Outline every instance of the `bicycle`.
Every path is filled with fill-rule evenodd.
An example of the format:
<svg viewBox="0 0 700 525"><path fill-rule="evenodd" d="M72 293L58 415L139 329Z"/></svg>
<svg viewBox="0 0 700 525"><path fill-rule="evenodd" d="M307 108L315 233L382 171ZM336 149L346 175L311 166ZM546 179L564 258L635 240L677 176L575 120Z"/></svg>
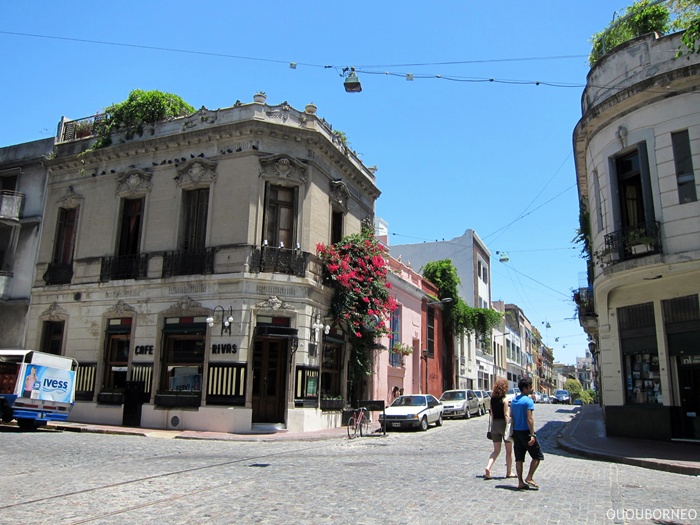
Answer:
<svg viewBox="0 0 700 525"><path fill-rule="evenodd" d="M367 409L363 408L359 408L353 412L353 416L348 419L347 426L347 430L349 439L357 438L358 432L360 436L367 436L370 434L369 425L369 415Z"/></svg>

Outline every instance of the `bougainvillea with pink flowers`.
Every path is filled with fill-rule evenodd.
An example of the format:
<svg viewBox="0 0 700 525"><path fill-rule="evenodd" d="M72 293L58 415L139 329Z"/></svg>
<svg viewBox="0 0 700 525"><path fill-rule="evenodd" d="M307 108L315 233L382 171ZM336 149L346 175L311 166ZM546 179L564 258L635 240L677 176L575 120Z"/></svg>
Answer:
<svg viewBox="0 0 700 525"><path fill-rule="evenodd" d="M371 229L366 228L360 233L347 236L337 243L332 245L317 244L317 253L323 265L324 283L334 288L335 292L331 307L331 313L335 325L341 327L348 336L353 350L350 364L367 374L371 373L371 357L369 350L381 347L374 340L390 334L388 318L396 308L396 303L390 293L390 284L387 280L387 250L376 239Z"/></svg>

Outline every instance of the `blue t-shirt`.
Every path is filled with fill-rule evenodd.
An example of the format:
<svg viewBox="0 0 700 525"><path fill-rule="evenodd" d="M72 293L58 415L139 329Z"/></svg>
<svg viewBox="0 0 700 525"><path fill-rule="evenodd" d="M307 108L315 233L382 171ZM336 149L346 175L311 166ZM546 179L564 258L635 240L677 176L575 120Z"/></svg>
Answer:
<svg viewBox="0 0 700 525"><path fill-rule="evenodd" d="M513 429L521 431L529 431L528 420L528 410L534 410L535 407L532 398L528 395L520 394L511 400L511 416L513 420Z"/></svg>

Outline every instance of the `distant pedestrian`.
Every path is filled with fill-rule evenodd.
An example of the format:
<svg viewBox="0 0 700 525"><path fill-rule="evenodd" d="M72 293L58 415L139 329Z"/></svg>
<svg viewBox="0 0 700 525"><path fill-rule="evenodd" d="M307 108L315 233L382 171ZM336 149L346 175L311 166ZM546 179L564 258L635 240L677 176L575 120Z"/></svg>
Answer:
<svg viewBox="0 0 700 525"><path fill-rule="evenodd" d="M503 441L505 443L506 459L506 477L509 478L515 477L512 472L512 441L507 432L508 424L510 421L510 408L508 403L505 398L508 388L508 382L504 378L500 378L495 382L491 396L490 426L493 445L493 451L489 457L484 477L486 479L491 479L491 469L500 453Z"/></svg>
<svg viewBox="0 0 700 525"><path fill-rule="evenodd" d="M535 405L530 395L532 391L532 381L528 378L521 378L518 384L520 392L511 402L511 413L513 420L513 436L515 457L518 480L518 489L539 489L533 478L539 464L544 458L535 432L534 417L533 413ZM526 451L532 457L527 477L523 478L523 467Z"/></svg>

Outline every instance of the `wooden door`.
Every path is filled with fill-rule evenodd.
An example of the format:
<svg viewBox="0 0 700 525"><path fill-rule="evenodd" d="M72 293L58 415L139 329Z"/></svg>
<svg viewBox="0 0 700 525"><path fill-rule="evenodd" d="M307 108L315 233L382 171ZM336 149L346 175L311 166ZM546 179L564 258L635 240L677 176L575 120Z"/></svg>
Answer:
<svg viewBox="0 0 700 525"><path fill-rule="evenodd" d="M284 423L284 413L286 393L286 363L285 359L287 343L287 339L257 339L254 344L253 361L252 410L252 423Z"/></svg>

